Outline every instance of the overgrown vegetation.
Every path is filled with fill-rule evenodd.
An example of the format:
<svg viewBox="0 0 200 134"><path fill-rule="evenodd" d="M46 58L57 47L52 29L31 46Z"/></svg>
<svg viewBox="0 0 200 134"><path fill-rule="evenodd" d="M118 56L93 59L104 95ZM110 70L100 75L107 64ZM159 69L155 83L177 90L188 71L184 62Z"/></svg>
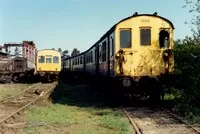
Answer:
<svg viewBox="0 0 200 134"><path fill-rule="evenodd" d="M36 127L28 127L25 129L25 133L30 133L47 132L52 133L60 132L61 130L66 132L67 133L114 133L128 134L132 132L129 128L130 125L126 119L119 111L114 111L110 109L104 108L103 109L93 108L87 107L89 108L82 108L74 106L70 106L58 104L50 104L49 106L43 107L42 106L38 107L34 107L27 111L25 115L26 115L26 119L28 122L32 122L33 124L36 122L41 124L41 123L45 126L39 125Z"/></svg>
<svg viewBox="0 0 200 134"><path fill-rule="evenodd" d="M180 112L185 112L183 113L187 116L192 117L196 115L194 108L199 107L200 96L200 63L200 45L198 45L191 43L184 44L184 42L176 42L175 49L175 72L178 77L177 78L177 82L176 89L173 89L173 93L175 94L175 98L176 102L178 105L177 107Z"/></svg>
<svg viewBox="0 0 200 134"><path fill-rule="evenodd" d="M30 124L24 129L24 133L65 133L89 134L100 134L104 133L115 134L129 134L133 131L132 127L127 118L120 109L116 109L108 106L104 106L104 104L101 100L93 101L91 100L88 89L89 87L81 85L72 86L70 85L60 84L55 90L51 97L52 102L45 106L33 106L25 112L24 121Z"/></svg>
<svg viewBox="0 0 200 134"><path fill-rule="evenodd" d="M194 18L188 23L186 24L190 24L194 27L191 29L194 35L191 37L186 36L185 39L175 41L175 72L178 77L177 78L177 82L176 87L170 92L174 95L170 96L168 94L168 99L170 98L174 100L176 105L175 109L182 113L186 116L190 118L195 122L196 122L200 123L200 103L199 105L200 99L200 47L200 13L200 1L198 0L185 0L187 4L183 7L189 8L189 12L194 15Z"/></svg>

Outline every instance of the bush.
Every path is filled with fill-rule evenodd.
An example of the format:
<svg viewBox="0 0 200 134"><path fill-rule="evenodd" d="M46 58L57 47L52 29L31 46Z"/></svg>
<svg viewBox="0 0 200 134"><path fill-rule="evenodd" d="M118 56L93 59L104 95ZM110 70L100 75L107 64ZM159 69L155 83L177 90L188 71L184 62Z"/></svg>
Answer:
<svg viewBox="0 0 200 134"><path fill-rule="evenodd" d="M200 45L187 44L181 43L183 44L176 44L175 47L175 73L177 74L178 78L178 89L181 93L181 97L180 100L181 100L185 103L189 104L193 106L200 106L199 102L200 98Z"/></svg>

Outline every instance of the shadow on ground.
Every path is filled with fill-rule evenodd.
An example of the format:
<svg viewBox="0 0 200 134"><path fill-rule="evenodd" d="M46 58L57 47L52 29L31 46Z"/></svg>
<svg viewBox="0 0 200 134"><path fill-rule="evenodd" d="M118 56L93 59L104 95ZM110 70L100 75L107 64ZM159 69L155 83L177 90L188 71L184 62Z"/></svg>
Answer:
<svg viewBox="0 0 200 134"><path fill-rule="evenodd" d="M118 86L109 86L109 82L106 81L108 80L102 79L98 79L92 78L88 76L85 74L72 74L68 73L68 74L61 73L59 83L55 90L54 91L50 96L53 103L57 103L65 105L77 106L82 107L109 107L130 106L140 106L157 107L161 107L165 106L169 108L173 106L172 102L168 101L158 102L160 103L155 104L151 102L147 99L139 99L136 97L124 96L117 94L116 94ZM67 78L64 76L68 76ZM113 84L116 85L118 84Z"/></svg>
<svg viewBox="0 0 200 134"><path fill-rule="evenodd" d="M60 81L58 85L54 91L51 95L51 97L52 103L56 103L65 105L83 107L99 107L99 108L103 107L107 107L114 108L122 106L142 106L159 107L159 105L156 105L152 104L146 100L142 100L134 97L130 98L129 96L119 96L112 94L108 92L96 92L95 87L93 87L89 84L74 84L76 83L71 84L67 84ZM108 88L107 90L105 85L104 91L109 90Z"/></svg>

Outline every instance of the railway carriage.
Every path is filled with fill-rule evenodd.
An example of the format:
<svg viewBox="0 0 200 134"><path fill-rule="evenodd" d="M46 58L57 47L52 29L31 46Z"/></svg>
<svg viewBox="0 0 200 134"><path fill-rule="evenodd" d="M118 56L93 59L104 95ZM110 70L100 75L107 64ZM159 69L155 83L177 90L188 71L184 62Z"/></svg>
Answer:
<svg viewBox="0 0 200 134"><path fill-rule="evenodd" d="M93 46L86 51L80 55L84 55L84 61L82 69L91 74L98 76L103 76L113 78L120 88L122 92L127 92L130 94L137 94L141 96L149 96L155 99L159 99L161 92L160 87L161 83L164 84L164 82L171 79L166 79L163 81L164 76L173 76L174 70L174 56L173 52L174 46L173 41L174 35L173 33L175 29L171 21L163 17L157 15L157 13L151 14L140 14L136 13L129 17L122 20L109 29ZM77 58L76 56L74 57L70 57L65 60L72 60ZM74 70L74 64L71 64L71 69Z"/></svg>
<svg viewBox="0 0 200 134"><path fill-rule="evenodd" d="M61 53L55 50L47 49L43 49L45 50L40 50L37 52L36 67L36 71L38 75L39 75L43 82L44 79L45 81L53 81L58 78L59 74L61 70Z"/></svg>

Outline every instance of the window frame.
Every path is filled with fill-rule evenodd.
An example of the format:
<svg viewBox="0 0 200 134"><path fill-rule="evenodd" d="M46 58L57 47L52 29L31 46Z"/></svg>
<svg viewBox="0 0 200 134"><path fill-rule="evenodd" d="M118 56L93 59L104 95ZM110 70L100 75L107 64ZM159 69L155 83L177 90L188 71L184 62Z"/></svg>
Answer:
<svg viewBox="0 0 200 134"><path fill-rule="evenodd" d="M119 31L119 47L122 49L131 49L132 47L132 36L133 32L132 34L132 28L120 28ZM121 31L129 31L130 33L130 46L128 47L122 47L121 44Z"/></svg>
<svg viewBox="0 0 200 134"><path fill-rule="evenodd" d="M143 47L147 46L151 46L152 42L152 28L150 27L140 27L139 30L140 42L140 46L145 46ZM143 44L142 40L141 36L142 38L141 34L141 30L150 30L150 35L149 33L150 36L149 41L150 39L150 44L146 44L145 45L146 41L143 45L142 42ZM143 36L143 38L144 38L144 37Z"/></svg>
<svg viewBox="0 0 200 134"><path fill-rule="evenodd" d="M107 40L104 40L102 43L102 47L101 45L102 49L101 47L102 52L101 50L102 56L102 62L106 62L107 60Z"/></svg>
<svg viewBox="0 0 200 134"><path fill-rule="evenodd" d="M45 58L46 63L48 64L52 64L52 61L53 61L52 58L54 56L50 55L46 55ZM51 62L47 63L47 59L52 59L50 60Z"/></svg>
<svg viewBox="0 0 200 134"><path fill-rule="evenodd" d="M43 64L41 63L45 63L45 59L46 59L44 55L39 55L41 56L38 56L38 63ZM40 61L39 57L44 57L43 62L40 62Z"/></svg>
<svg viewBox="0 0 200 134"><path fill-rule="evenodd" d="M59 56L53 56L53 63L55 64L59 64L59 60ZM56 63L54 59L56 57L57 57L58 58Z"/></svg>

